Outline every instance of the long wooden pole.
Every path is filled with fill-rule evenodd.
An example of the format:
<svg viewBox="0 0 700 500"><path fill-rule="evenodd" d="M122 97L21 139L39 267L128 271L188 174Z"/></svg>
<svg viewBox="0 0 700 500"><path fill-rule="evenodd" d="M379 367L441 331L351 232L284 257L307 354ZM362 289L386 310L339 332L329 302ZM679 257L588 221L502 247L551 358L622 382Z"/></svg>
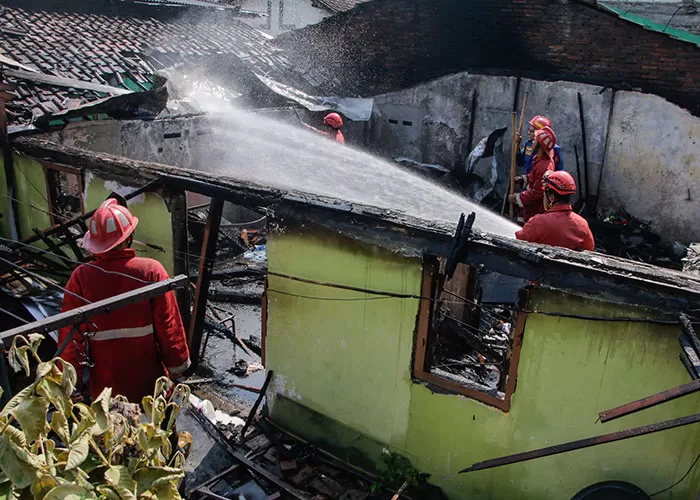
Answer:
<svg viewBox="0 0 700 500"><path fill-rule="evenodd" d="M198 365L199 361L202 339L202 335L205 319L207 298L209 294L209 286L214 264L222 214L224 200L219 198L213 198L210 207L201 250L198 275L193 307L188 334L188 341L192 365L188 371L193 374Z"/></svg>
<svg viewBox="0 0 700 500"><path fill-rule="evenodd" d="M510 187L509 194L511 195L515 194L515 181L516 159L517 144L516 143L516 136L517 132L516 127L516 117L517 113L513 111L512 116L512 142L511 161L510 178L509 183ZM514 202L511 201L509 209L509 215L512 220L514 213Z"/></svg>
<svg viewBox="0 0 700 500"><path fill-rule="evenodd" d="M514 112L512 124L513 128L513 144L511 161L510 184L509 194L515 194L515 166L518 147L516 143L515 126L515 121L516 117ZM518 135L522 136L522 130L526 113L529 92L526 92L524 97L518 129ZM510 217L513 218L514 212L514 204L511 202L510 209Z"/></svg>

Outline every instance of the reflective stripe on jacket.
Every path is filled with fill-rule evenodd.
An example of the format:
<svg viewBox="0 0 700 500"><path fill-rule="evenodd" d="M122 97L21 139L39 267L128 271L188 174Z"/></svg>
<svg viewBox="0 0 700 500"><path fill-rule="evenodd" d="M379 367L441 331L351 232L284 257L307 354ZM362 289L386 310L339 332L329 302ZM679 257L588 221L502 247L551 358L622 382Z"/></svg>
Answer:
<svg viewBox="0 0 700 500"><path fill-rule="evenodd" d="M189 355L184 328L174 293L171 291L163 295L121 308L113 312L91 318L95 326L81 325L81 332L95 332L93 337L75 336L75 342L70 342L62 355L63 359L72 363L78 371L80 381L82 372L80 349L84 353L89 342L89 355L94 367L90 369L90 394L94 398L106 387L113 387L113 395L122 394L133 402L140 402L145 395L152 394L155 380L164 374L177 375L190 367ZM157 260L136 257L134 249L126 249L99 254L91 265L82 265L74 270L66 286L68 290L92 302L107 298L145 286L149 283L168 279L168 274ZM66 293L64 297L62 311L70 310L85 304L81 299ZM72 327L66 327L59 332L59 344L69 333ZM96 267L110 272L104 272Z"/></svg>

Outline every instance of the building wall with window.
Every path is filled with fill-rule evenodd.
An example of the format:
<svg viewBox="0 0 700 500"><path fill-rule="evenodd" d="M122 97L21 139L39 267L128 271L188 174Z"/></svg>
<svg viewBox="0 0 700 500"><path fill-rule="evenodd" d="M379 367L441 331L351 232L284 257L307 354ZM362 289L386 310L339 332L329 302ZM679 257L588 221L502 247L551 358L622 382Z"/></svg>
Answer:
<svg viewBox="0 0 700 500"><path fill-rule="evenodd" d="M61 221L57 207L58 203L48 185L48 176L59 167L22 155L14 154L13 161L16 186L15 197L22 240L34 235L34 227L43 231ZM159 260L171 275L174 271L174 255L172 220L172 216L164 199L156 193L149 192L129 200L128 205L130 209L139 219L139 224L134 234L135 240L153 245L149 247L138 243L134 245L138 255ZM71 188L78 182L82 187L80 204L82 213L95 209L113 191L123 195L137 188L125 186L114 180L103 179L89 171L76 169L74 174L69 174L77 181L71 184ZM12 239L9 197L3 161L0 157L0 236ZM69 249L64 249L69 258L74 257ZM43 244L37 243L40 247L47 248ZM157 250L152 247L158 247L163 250Z"/></svg>
<svg viewBox="0 0 700 500"><path fill-rule="evenodd" d="M700 400L700 395L691 395L606 424L596 423L599 412L690 381L679 359L679 328L645 323L593 321L529 313L525 326L516 387L508 413L467 397L415 380L413 372L419 300L412 298L388 298L326 285L331 284L420 296L423 262L309 226L302 228L283 227L267 236L269 273L265 343L266 367L276 372L268 396L268 412L276 422L359 465L376 468L384 447L404 454L452 498L498 499L509 498L570 498L583 487L605 480L626 480L653 494L679 480L691 464L700 445L700 426L689 426L638 438L495 469L459 475L458 471L479 461L693 414ZM532 310L604 317L651 317L651 311L536 288L527 306ZM700 469L695 469L672 492L674 498L688 498L700 488Z"/></svg>

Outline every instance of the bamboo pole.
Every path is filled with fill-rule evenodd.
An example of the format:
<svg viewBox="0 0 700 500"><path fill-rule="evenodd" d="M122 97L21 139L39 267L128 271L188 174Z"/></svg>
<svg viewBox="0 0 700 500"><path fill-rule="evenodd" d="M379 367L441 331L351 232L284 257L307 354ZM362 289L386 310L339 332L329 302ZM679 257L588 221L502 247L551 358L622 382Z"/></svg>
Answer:
<svg viewBox="0 0 700 500"><path fill-rule="evenodd" d="M510 194L515 194L515 162L517 154L517 150L518 146L516 144L515 135L514 133L511 163L510 186ZM522 133L526 112L529 92L526 92L524 98L521 110L520 120L518 128L518 135L522 137ZM511 204L510 209L510 217L512 218L514 214L514 204ZM515 113L513 113L513 128L515 131Z"/></svg>
<svg viewBox="0 0 700 500"><path fill-rule="evenodd" d="M516 141L516 117L517 113L514 111L512 114L512 142L511 161L510 178L509 183L510 187L509 194L512 195L515 193L515 179L516 157L517 146ZM512 219L514 215L514 202L510 202L509 213L510 218Z"/></svg>

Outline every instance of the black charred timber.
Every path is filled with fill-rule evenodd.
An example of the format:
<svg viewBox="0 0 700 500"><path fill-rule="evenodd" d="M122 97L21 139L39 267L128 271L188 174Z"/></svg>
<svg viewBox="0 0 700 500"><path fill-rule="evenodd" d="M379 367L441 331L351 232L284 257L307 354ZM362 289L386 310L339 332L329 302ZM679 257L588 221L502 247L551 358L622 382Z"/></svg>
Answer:
<svg viewBox="0 0 700 500"><path fill-rule="evenodd" d="M194 373L198 365L202 341L204 324L206 313L206 307L209 290L210 280L216 255L216 250L224 203L223 199L214 198L211 203L202 246L192 315L188 335L188 341L192 364L187 373Z"/></svg>
<svg viewBox="0 0 700 500"><path fill-rule="evenodd" d="M259 407L266 393L273 376L273 370L269 370L263 385L260 390L260 393L247 418L244 426L240 433L239 438L240 442L243 443L245 436L247 430L256 414Z"/></svg>
<svg viewBox="0 0 700 500"><path fill-rule="evenodd" d="M473 211L465 221L464 214L461 214L457 229L453 240L453 244L447 261L445 267L445 273L447 280L451 279L456 269L458 263L465 261L468 253L467 249L469 239L476 215Z"/></svg>
<svg viewBox="0 0 700 500"><path fill-rule="evenodd" d="M579 190L579 198L581 203L585 203L586 195L582 182L579 157L578 150L576 145L574 145L574 149L576 164L577 181L577 185Z"/></svg>
<svg viewBox="0 0 700 500"><path fill-rule="evenodd" d="M227 290L216 289L209 292L208 296L210 300L237 304L260 305L262 298L260 295L256 295L242 294Z"/></svg>
<svg viewBox="0 0 700 500"><path fill-rule="evenodd" d="M188 409L209 435L218 442L222 444L233 458L252 473L260 476L278 487L291 497L297 500L309 500L309 498L301 491L286 483L266 469L260 466L237 451L234 444L231 441L219 428L203 415L201 411L191 406Z"/></svg>
<svg viewBox="0 0 700 500"><path fill-rule="evenodd" d="M61 231L62 239L63 237L71 249L75 256L75 260L77 260L80 262L85 262L86 259L83 252L78 245L76 241L76 238L73 234L72 235L68 226L64 226ZM84 234L87 230L81 233Z"/></svg>
<svg viewBox="0 0 700 500"><path fill-rule="evenodd" d="M700 422L700 413L688 416L626 430L602 435L522 453L476 463L470 467L463 469L459 473L478 471L526 461L576 450L650 434L695 423Z"/></svg>
<svg viewBox="0 0 700 500"><path fill-rule="evenodd" d="M679 319L683 329L684 333L689 339L693 346L698 356L700 356L700 341L698 338L689 318L683 313L679 314Z"/></svg>
<svg viewBox="0 0 700 500"><path fill-rule="evenodd" d="M471 106L470 114L469 119L470 120L469 127L468 144L467 157L473 148L473 141L475 121L478 93L477 89L474 89L472 93Z"/></svg>
<svg viewBox="0 0 700 500"><path fill-rule="evenodd" d="M43 232L37 228L33 228L33 232L43 241L51 252L64 259L68 259L68 256Z"/></svg>
<svg viewBox="0 0 700 500"><path fill-rule="evenodd" d="M75 218L60 224L54 226L44 231L44 236L52 236L63 231L64 229L77 224L86 231L87 229L84 222L92 217L96 210L96 209ZM148 191L153 190L158 181L151 181L142 187L135 190L122 197L125 200L129 200ZM33 235L22 242L29 244L39 241L42 238L37 235Z"/></svg>
<svg viewBox="0 0 700 500"><path fill-rule="evenodd" d="M583 106L582 97L581 93L577 93L578 100L580 121L581 127L582 140L583 156L583 161L585 181L585 190L587 198L590 196L589 184L589 180L587 144L585 123ZM586 199L587 206L594 206L591 204L589 204L588 199Z"/></svg>
<svg viewBox="0 0 700 500"><path fill-rule="evenodd" d="M693 381L667 390L615 408L599 413L600 420L604 423L639 411L648 408L667 402L680 397L700 391L700 380Z"/></svg>

